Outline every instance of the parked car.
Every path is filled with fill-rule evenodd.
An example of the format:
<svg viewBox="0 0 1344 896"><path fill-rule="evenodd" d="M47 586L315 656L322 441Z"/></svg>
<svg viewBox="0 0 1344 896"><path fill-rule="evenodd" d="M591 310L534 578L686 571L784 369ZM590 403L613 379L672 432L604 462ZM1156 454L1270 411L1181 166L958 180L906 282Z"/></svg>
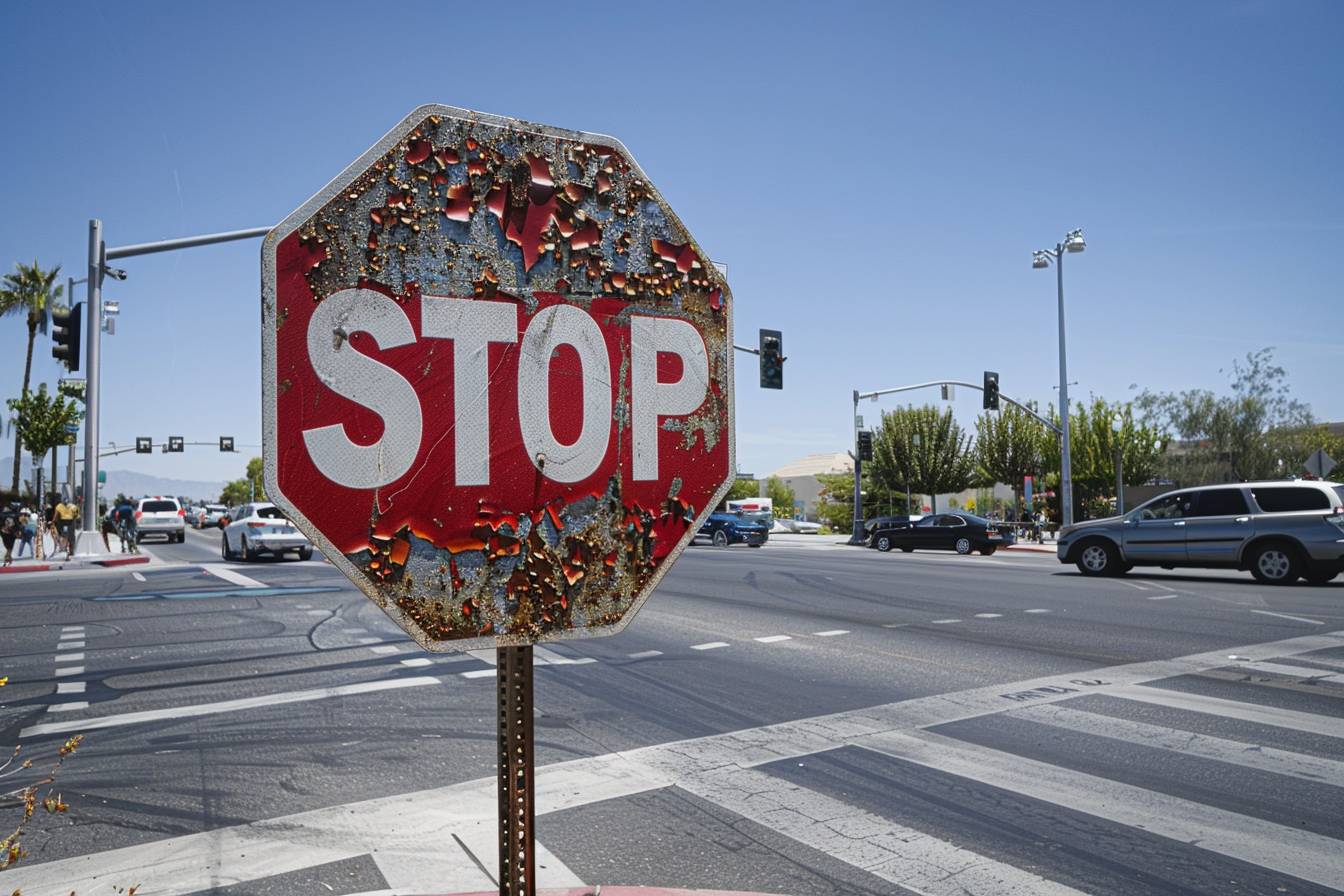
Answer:
<svg viewBox="0 0 1344 896"><path fill-rule="evenodd" d="M230 522L223 527L221 554L224 560L240 559L251 562L265 555L279 557L292 552L301 560L311 559L313 548L307 537L289 522L278 507L266 501L240 506L229 513Z"/></svg>
<svg viewBox="0 0 1344 896"><path fill-rule="evenodd" d="M699 538L707 538L716 546L723 547L744 542L752 547L759 547L767 542L769 535L769 525L761 514L739 511L721 511L712 513L693 538L692 543Z"/></svg>
<svg viewBox="0 0 1344 896"><path fill-rule="evenodd" d="M183 542L185 538L185 511L175 497L143 497L136 502L135 518L138 532L137 543L149 535L163 535L167 537L168 542Z"/></svg>
<svg viewBox="0 0 1344 896"><path fill-rule="evenodd" d="M227 507L222 504L205 504L200 510L197 520L197 527L203 529L219 526L222 519L227 512Z"/></svg>
<svg viewBox="0 0 1344 896"><path fill-rule="evenodd" d="M804 520L786 519L775 519L772 531L779 531L797 534L818 534L821 528L820 524Z"/></svg>
<svg viewBox="0 0 1344 896"><path fill-rule="evenodd" d="M934 514L911 521L894 521L890 525L876 528L869 537L869 546L883 552L897 548L907 553L919 549L953 550L960 554L968 554L975 550L985 555L992 555L998 548L1014 542L1011 530L983 518L960 512Z"/></svg>
<svg viewBox="0 0 1344 896"><path fill-rule="evenodd" d="M1325 584L1344 571L1344 485L1330 482L1280 480L1209 486L1175 491L1157 497L1121 516L1079 523L1061 530L1056 553L1061 563L1074 563L1085 576L1121 575L1137 566L1247 569L1262 584L1289 584L1300 577L1312 584Z"/></svg>

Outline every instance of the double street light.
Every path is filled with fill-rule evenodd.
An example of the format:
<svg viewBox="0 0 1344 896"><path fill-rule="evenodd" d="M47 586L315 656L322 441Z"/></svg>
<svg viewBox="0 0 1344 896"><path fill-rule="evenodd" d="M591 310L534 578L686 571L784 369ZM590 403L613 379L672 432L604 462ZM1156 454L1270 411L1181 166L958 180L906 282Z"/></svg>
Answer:
<svg viewBox="0 0 1344 896"><path fill-rule="evenodd" d="M1084 252L1086 246L1081 229L1073 229L1052 249L1037 250L1033 253L1032 264L1033 269L1048 268L1053 261L1057 271L1058 295L1059 382L1061 427L1061 521L1064 526L1072 525L1073 519L1073 502L1070 445L1069 409L1065 330L1063 273L1063 258L1066 253Z"/></svg>

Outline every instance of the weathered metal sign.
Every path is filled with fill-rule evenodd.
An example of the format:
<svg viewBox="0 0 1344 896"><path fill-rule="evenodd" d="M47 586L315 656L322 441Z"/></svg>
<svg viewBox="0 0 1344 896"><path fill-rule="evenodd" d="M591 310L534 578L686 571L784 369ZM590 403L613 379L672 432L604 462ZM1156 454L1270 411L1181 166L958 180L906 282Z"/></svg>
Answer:
<svg viewBox="0 0 1344 896"><path fill-rule="evenodd" d="M612 633L624 627L728 487L734 467L731 299L726 283L622 145L614 139L439 106L422 106L267 236L263 249L263 365L265 472L267 493L339 568L420 643L430 649L515 644Z"/></svg>

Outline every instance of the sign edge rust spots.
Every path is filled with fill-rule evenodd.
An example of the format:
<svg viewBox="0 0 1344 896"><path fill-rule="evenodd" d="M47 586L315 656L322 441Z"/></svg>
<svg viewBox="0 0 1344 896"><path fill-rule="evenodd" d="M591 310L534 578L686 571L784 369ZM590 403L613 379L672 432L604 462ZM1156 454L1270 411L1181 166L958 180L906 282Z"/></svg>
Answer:
<svg viewBox="0 0 1344 896"><path fill-rule="evenodd" d="M442 652L520 645L616 635L627 626L693 538L695 533L727 493L731 485L736 467L735 452L735 430L732 295L725 278L715 267L680 218L647 176L623 143L610 136L571 130L435 104L419 106L318 192L291 213L266 236L262 247L262 362L264 479L268 498L276 503L346 577L381 608L420 645L431 651ZM694 515L672 548L657 561L624 606L620 616L613 621L509 634L496 631L446 638L435 638L398 603L391 583L373 581L367 561L363 567L338 547L281 488L279 431L282 427L277 418L280 396L285 391L278 377L277 332L285 323L287 310L279 306L277 295L277 259L282 243L339 200L347 190L353 190L360 178L366 178L365 191L373 191L368 179L374 166L404 143L405 161L411 162L409 138L419 140L417 130L432 121L437 128L440 119L455 120L452 125L469 130L475 127L505 131L510 135L519 135L520 145L529 138L565 141L585 147L610 148L622 165L622 190L634 183L642 196L654 202L668 228L684 237L680 247L691 250L700 270L701 288L710 308L722 318L723 346L711 348L706 342L710 355L708 362L708 385L703 402L692 412L681 416L687 420L682 438L692 449L696 443L696 430L689 421L706 407L715 408L714 386L718 386L717 405L722 410L712 422L722 427L716 437L726 448L726 463L722 471L722 481L713 487L703 506L693 507ZM620 456L621 446L631 451L632 433L629 411L630 402L628 378L624 363L620 369L621 380L616 387L617 398L624 397L624 410L616 407L611 439L617 446L615 462L618 474L628 465ZM477 216L494 214L496 219L491 232L507 237L499 241L505 252L512 251L508 244L506 222L497 209L487 209L483 201L472 205L465 225L474 228ZM635 508L646 512L644 532L650 525L647 515L651 511L653 523L666 518L671 507L646 508L637 503ZM664 313L647 316L670 316L685 320L680 314L681 289L679 285L675 290L678 302L660 310ZM519 534L519 523L528 512L540 516L541 510L535 508L504 508L517 514L512 530L515 535ZM605 290L595 290L583 298L589 302L622 298L621 294ZM375 496L370 518L370 546L374 544L373 529L379 507L376 488L369 493ZM521 308L525 303L522 293L532 294L532 290L522 281L509 285L519 289L519 296L513 297ZM558 291L548 296L564 295L563 300L546 304L586 307ZM698 439L705 451L697 457L708 459L710 449L703 428ZM492 390L490 402L517 399L514 390L498 397ZM311 265L315 271L329 256L333 248L327 247L322 250L327 254ZM530 306L530 318L535 319L541 312L534 297ZM315 307L336 292L312 296ZM598 506L610 493L599 498L592 491L590 498L592 506ZM506 299L512 295L501 281L496 287ZM531 159L531 155L520 155L512 161L517 166ZM528 551L527 538L516 538L521 552ZM403 281L399 284L407 295L416 284ZM529 263L524 252L524 278L535 262ZM643 550L651 552L653 541L646 536ZM608 218L599 226L599 231L615 222L616 218ZM607 519L618 505L608 501ZM591 565L600 564L602 560L591 556L586 562ZM461 243L458 247L469 251L474 243ZM461 593L453 581L451 593L454 597ZM656 417L659 432L663 433L662 417ZM610 313L607 317L609 323L622 315ZM640 305L634 310L653 309L652 305ZM441 152L427 139L431 152ZM522 253L522 243L514 238L518 251ZM417 582L404 590L424 587ZM447 196L447 180L440 182ZM489 554L481 563L488 565L491 561ZM697 325L696 329L704 340L706 336ZM470 293L452 298L472 298ZM669 475L658 476L658 481L667 480ZM573 507L581 501L573 500L567 507ZM678 264L673 262L673 274L679 269ZM681 270L682 282L686 280L686 271ZM668 504L672 504L673 494L669 491ZM625 316L627 331L631 314ZM418 323L413 325L417 333L422 329ZM355 284L346 283L346 289L355 288ZM664 262L670 261L667 255L661 255ZM563 189L556 184L556 195ZM449 166L443 163L442 170L446 172ZM533 521L529 525L541 526L539 522ZM561 535L563 529L551 529ZM486 298L493 298L496 293L491 292ZM515 570L522 561L514 562ZM496 187L504 182L495 180Z"/></svg>

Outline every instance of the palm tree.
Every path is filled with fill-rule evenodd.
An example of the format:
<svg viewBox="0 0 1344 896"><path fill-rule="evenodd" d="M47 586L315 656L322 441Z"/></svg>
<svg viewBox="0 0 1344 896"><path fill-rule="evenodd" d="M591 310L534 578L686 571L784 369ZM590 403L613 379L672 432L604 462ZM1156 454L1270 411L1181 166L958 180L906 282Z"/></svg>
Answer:
<svg viewBox="0 0 1344 896"><path fill-rule="evenodd" d="M0 293L0 316L25 315L28 329L28 339L21 400L27 401L28 396L34 343L39 325L52 304L63 295L64 287L55 283L60 271L59 265L50 270L43 270L35 260L32 265L17 263L15 272L5 275ZM17 494L20 475L20 445L18 432L16 431L11 490Z"/></svg>

